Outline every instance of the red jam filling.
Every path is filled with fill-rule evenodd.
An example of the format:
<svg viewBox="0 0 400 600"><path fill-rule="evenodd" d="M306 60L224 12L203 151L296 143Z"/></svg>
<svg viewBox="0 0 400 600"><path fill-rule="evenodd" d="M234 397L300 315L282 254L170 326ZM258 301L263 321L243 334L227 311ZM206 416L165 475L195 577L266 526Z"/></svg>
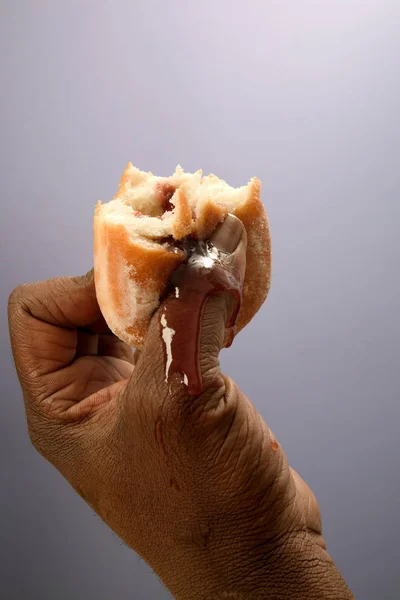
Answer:
<svg viewBox="0 0 400 600"><path fill-rule="evenodd" d="M173 211L174 205L170 202L175 192L176 188L172 185L167 183L160 182L156 184L156 189L159 195L161 205L163 212Z"/></svg>

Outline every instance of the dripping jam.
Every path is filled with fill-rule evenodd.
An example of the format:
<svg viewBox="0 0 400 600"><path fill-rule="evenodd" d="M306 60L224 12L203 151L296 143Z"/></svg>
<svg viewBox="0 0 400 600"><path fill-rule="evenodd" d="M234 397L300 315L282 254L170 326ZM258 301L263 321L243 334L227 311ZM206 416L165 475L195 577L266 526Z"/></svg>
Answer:
<svg viewBox="0 0 400 600"><path fill-rule="evenodd" d="M171 279L171 288L167 291L170 295L162 319L173 332L170 348L172 359L168 364L168 371L165 378L169 379L174 375L178 375L185 384L190 395L199 395L202 390L202 384L199 361L199 347L201 331L201 320L206 301L210 296L220 294L229 294L232 299L232 308L226 324L226 348L233 342L233 329L241 304L241 284L239 274L225 264L221 259L219 251L208 241L201 241L188 238L181 242L180 247L185 255L185 261L174 273ZM180 294L175 294L178 288Z"/></svg>

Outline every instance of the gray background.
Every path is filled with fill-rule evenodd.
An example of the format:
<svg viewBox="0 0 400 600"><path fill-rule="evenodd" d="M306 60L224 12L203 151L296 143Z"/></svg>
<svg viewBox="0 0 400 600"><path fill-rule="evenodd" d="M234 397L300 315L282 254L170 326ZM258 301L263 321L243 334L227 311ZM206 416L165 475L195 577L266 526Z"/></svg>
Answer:
<svg viewBox="0 0 400 600"><path fill-rule="evenodd" d="M3 390L0 406L1 524L0 596L7 600L163 599L169 597L149 568L118 540L51 467L29 445L21 397L10 356L5 311L8 294L20 282L86 272L92 265L92 217L95 201L111 199L127 160L165 176L180 162L188 170L213 171L237 186L256 174L263 182L263 198L270 217L273 240L273 285L267 303L223 358L223 364L253 401L285 447L291 463L313 487L321 505L328 548L358 599L385 600L399 598L399 513L399 280L400 6L398 0L302 0L112 1L2 0L1 7L0 55L1 59L1 379Z"/></svg>

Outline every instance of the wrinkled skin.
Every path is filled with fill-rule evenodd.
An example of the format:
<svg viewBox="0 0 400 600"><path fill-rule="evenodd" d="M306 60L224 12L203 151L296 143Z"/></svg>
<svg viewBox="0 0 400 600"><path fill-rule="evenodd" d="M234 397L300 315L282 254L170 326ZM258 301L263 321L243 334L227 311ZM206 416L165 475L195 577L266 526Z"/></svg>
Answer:
<svg viewBox="0 0 400 600"><path fill-rule="evenodd" d="M325 549L318 505L311 490L289 466L283 450L259 414L233 381L219 371L218 354L224 344L225 324L231 307L229 297L212 297L206 304L201 327L200 359L204 392L197 398L188 397L180 381L165 384L165 358L160 325L160 311L154 315L143 351L139 354L112 335L104 322L96 298L92 272L83 277L56 279L16 288L9 299L9 322L13 353L24 397L30 437L35 448L52 463L105 522L154 569L177 599L244 598L353 598ZM245 234L233 257L244 270Z"/></svg>

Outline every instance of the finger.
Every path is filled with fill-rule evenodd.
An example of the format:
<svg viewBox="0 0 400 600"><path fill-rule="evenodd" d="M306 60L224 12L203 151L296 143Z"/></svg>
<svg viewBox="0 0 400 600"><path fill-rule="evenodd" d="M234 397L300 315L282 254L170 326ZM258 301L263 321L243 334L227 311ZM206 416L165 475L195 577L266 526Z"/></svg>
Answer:
<svg viewBox="0 0 400 600"><path fill-rule="evenodd" d="M89 273L82 277L61 278L20 286L13 291L9 299L8 310L11 345L17 372L24 390L29 394L34 393L42 383L41 378L47 374L55 372L72 363L76 356L78 337L77 327L86 328L102 319L101 314L96 298L93 273ZM96 350L92 347L90 354Z"/></svg>
<svg viewBox="0 0 400 600"><path fill-rule="evenodd" d="M240 292L245 273L246 235L243 225L236 217L230 215L217 230L210 242L219 250L219 262L217 274L211 272L213 268L200 268L196 263L197 257L190 258L179 282L179 289L169 296L153 317L147 336L127 392L142 390L144 395L152 397L156 403L162 398L178 396L197 396L224 386L224 381L220 373L218 356L221 349L227 343L227 332L232 324L230 320L237 307L237 295L231 291L236 287L236 292ZM210 276L216 284L216 289L210 287Z"/></svg>
<svg viewBox="0 0 400 600"><path fill-rule="evenodd" d="M86 330L77 330L77 340L75 358L76 359L83 356L99 356L119 358L133 364L133 352L132 347L127 344L111 333L99 334L92 333Z"/></svg>
<svg viewBox="0 0 400 600"><path fill-rule="evenodd" d="M140 356L140 350L136 348L133 354L133 364L136 365Z"/></svg>
<svg viewBox="0 0 400 600"><path fill-rule="evenodd" d="M131 376L134 368L132 364L126 360L113 357L91 356L80 357L70 365L55 373L50 373L45 377L46 395L46 402L42 401L41 393L35 393L35 407L57 419L69 420L73 415L77 416L79 411L77 409L71 412L70 408L78 404L82 404L81 410L86 414L87 400L90 396L89 405L93 406L97 403L96 396L101 392L100 396L103 397L103 392L109 387L120 382L127 382Z"/></svg>
<svg viewBox="0 0 400 600"><path fill-rule="evenodd" d="M84 327L94 324L98 325L102 320L102 315L97 301L94 282L93 268L86 275L75 277L62 277L19 286L11 293L9 301L9 313L12 318L18 310L23 309L27 314L40 321L59 327L69 328Z"/></svg>
<svg viewBox="0 0 400 600"><path fill-rule="evenodd" d="M107 356L122 359L134 365L134 356L132 347L120 340L119 338L112 334L102 334L98 336L98 356Z"/></svg>
<svg viewBox="0 0 400 600"><path fill-rule="evenodd" d="M75 354L75 359L84 356L95 356L98 354L99 340L99 335L86 331L82 331L78 330L77 333L76 349Z"/></svg>

